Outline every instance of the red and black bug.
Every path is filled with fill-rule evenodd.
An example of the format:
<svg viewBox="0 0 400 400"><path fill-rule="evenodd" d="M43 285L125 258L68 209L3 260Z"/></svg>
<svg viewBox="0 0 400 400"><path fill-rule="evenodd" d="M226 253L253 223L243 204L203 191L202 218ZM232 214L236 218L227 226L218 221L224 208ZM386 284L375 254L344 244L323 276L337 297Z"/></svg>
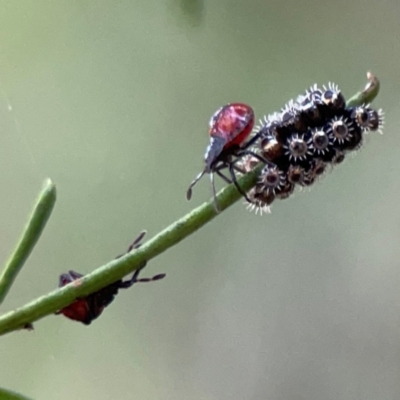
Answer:
<svg viewBox="0 0 400 400"><path fill-rule="evenodd" d="M131 278L125 281L121 279L85 297L79 298L69 305L60 310L55 314L61 314L70 319L81 322L86 325L90 325L92 321L99 317L107 306L113 301L119 290L131 287L134 283L141 282L149 282L159 280L165 277L165 274L160 274L156 275L151 278L138 278L139 272L147 265L145 260L140 267L136 270ZM72 270L67 273L61 274L59 280L59 287L62 287L74 281L81 279L83 275ZM128 248L127 253L140 247L140 242L146 233L147 232L141 232L140 234ZM118 258L125 254L123 254L115 258Z"/></svg>
<svg viewBox="0 0 400 400"><path fill-rule="evenodd" d="M204 157L205 163L205 167L192 182L187 191L187 200L191 199L193 186L198 182L205 173L209 173L212 186L215 207L218 212L218 206L216 198L216 192L214 180L214 173L218 174L226 183L234 183L240 193L249 201L247 196L238 183L234 172L236 161L242 156L247 153L252 153L248 149L255 141L258 138L253 138L245 143L253 128L254 124L254 110L249 106L242 103L231 103L222 107L215 112L210 120L209 126L210 142ZM229 170L231 179L225 176L221 171L227 167ZM254 155L258 158L261 156Z"/></svg>

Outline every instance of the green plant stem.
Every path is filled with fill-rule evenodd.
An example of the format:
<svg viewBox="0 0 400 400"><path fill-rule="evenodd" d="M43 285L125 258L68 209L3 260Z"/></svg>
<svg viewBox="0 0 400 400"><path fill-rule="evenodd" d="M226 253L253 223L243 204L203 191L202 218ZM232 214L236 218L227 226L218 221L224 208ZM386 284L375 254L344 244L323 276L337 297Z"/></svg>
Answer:
<svg viewBox="0 0 400 400"><path fill-rule="evenodd" d="M352 107L371 103L375 98L378 94L380 89L380 83L377 77L372 74L371 72L367 72L367 76L368 82L363 90L359 92L348 100L346 104L348 107Z"/></svg>
<svg viewBox="0 0 400 400"><path fill-rule="evenodd" d="M44 187L39 195L31 216L14 251L7 262L0 277L0 304L3 302L13 283L40 237L43 230L52 212L56 199L56 190L55 186L49 178L44 183Z"/></svg>
<svg viewBox="0 0 400 400"><path fill-rule="evenodd" d="M172 224L157 235L145 243L137 250L122 257L112 261L89 274L84 276L78 285L74 282L37 299L14 311L8 313L0 317L0 335L23 327L72 303L75 299L92 293L122 278L138 268L144 260L150 260L182 240L210 221L217 216L212 199ZM221 211L226 209L242 197L233 185L229 185L219 192L218 199ZM255 185L259 171L262 167L261 165L238 181L245 191Z"/></svg>
<svg viewBox="0 0 400 400"><path fill-rule="evenodd" d="M24 396L18 393L4 389L0 388L0 399L3 400L30 400L30 398Z"/></svg>
<svg viewBox="0 0 400 400"><path fill-rule="evenodd" d="M162 231L135 251L108 263L82 278L79 283L75 282L53 291L23 306L0 317L0 335L16 330L57 311L73 302L76 298L88 295L122 278L137 269L144 260L150 260L190 235L217 216L211 199ZM218 201L222 212L242 197L233 185L229 185L218 193ZM244 176L239 180L239 184L246 191L250 190L256 183L258 174L263 166L259 164L255 169ZM359 93L358 100L352 97L352 105L362 105L365 101L365 90ZM374 97L378 93L374 88Z"/></svg>

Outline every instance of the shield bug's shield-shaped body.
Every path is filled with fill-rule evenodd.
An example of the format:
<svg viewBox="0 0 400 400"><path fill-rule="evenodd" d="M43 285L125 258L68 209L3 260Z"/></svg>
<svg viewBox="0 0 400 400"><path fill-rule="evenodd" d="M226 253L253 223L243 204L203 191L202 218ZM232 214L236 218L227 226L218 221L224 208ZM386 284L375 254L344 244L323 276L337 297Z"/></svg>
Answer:
<svg viewBox="0 0 400 400"><path fill-rule="evenodd" d="M187 191L187 199L190 200L192 193L192 188L201 178L206 173L210 174L210 178L212 185L215 207L218 212L218 206L216 198L216 193L213 174L216 173L224 180L228 183L234 183L243 196L247 197L238 184L234 171L235 165L235 161L248 146L245 142L252 130L254 125L254 112L251 107L243 103L230 103L218 109L211 118L209 126L210 142L204 157L205 162L205 166L203 170L193 181L190 185ZM228 178L220 171L226 168L229 169L231 179Z"/></svg>
<svg viewBox="0 0 400 400"><path fill-rule="evenodd" d="M82 323L86 325L90 325L92 321L98 318L106 307L113 301L119 290L131 287L134 283L141 282L149 282L159 280L165 277L165 274L159 274L149 278L138 278L139 273L146 266L146 261L144 261L138 270L136 270L131 278L127 280L119 280L87 296L78 298L74 302L58 311L56 314L62 314L68 318ZM59 280L59 287L62 287L72 282L76 282L78 284L83 275L72 270L67 273L61 274ZM141 244L140 242L146 233L145 231L140 234L130 246L127 251L128 253L135 249L139 248ZM116 258L122 257L121 255Z"/></svg>

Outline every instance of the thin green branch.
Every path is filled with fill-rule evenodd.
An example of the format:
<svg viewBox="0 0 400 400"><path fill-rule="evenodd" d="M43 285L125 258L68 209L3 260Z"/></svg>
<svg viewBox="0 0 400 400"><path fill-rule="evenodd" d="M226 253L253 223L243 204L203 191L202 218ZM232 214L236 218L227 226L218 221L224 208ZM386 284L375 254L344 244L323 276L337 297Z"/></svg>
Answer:
<svg viewBox="0 0 400 400"><path fill-rule="evenodd" d="M31 399L27 397L15 392L0 388L0 399L3 400L29 400Z"/></svg>
<svg viewBox="0 0 400 400"><path fill-rule="evenodd" d="M49 178L44 183L43 189L39 195L30 218L14 251L7 262L0 277L0 304L3 302L13 283L40 237L43 230L52 212L56 199L56 190L55 186Z"/></svg>
<svg viewBox="0 0 400 400"><path fill-rule="evenodd" d="M367 72L367 76L368 82L363 90L352 97L348 100L346 104L348 107L352 107L364 104L369 104L375 99L379 92L380 88L380 83L377 77L372 74L371 72Z"/></svg>
<svg viewBox="0 0 400 400"><path fill-rule="evenodd" d="M84 276L78 285L74 282L37 299L14 311L8 313L0 317L0 335L23 327L37 320L55 312L72 303L75 299L92 293L122 278L139 267L144 260L150 260L182 240L210 221L217 216L212 199L172 224L157 235L145 243L137 250L122 257L112 261L89 274ZM241 196L233 185L229 185L219 192L218 199L221 211L235 203ZM263 167L259 165L256 169L240 179L239 183L246 191L255 185L259 171Z"/></svg>
<svg viewBox="0 0 400 400"><path fill-rule="evenodd" d="M0 335L16 330L57 311L73 302L76 298L88 295L122 278L135 270L146 260L150 260L181 241L217 216L212 199L172 224L133 252L110 262L82 278L79 283L75 282L58 289L0 317ZM218 193L218 202L222 212L242 197L233 185L229 185ZM239 181L240 186L246 191L250 190L256 183L262 165L258 165L254 170L242 177ZM358 98L352 97L352 105L362 105L365 101L365 90L360 92ZM376 90L372 96L378 95ZM367 94L372 97L371 93Z"/></svg>

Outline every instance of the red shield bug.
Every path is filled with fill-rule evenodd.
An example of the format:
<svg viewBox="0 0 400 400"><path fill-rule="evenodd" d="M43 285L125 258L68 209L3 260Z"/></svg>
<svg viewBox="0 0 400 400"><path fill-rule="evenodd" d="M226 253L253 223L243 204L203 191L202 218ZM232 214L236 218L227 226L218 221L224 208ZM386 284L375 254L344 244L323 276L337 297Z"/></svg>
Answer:
<svg viewBox="0 0 400 400"><path fill-rule="evenodd" d="M214 180L214 173L218 174L226 183L234 183L240 193L249 201L250 201L238 183L234 172L236 161L243 155L251 152L246 149L255 142L257 138L253 138L245 144L245 140L249 137L254 125L254 113L251 107L242 103L230 103L218 109L213 115L210 120L209 126L210 142L204 157L205 163L205 167L192 182L187 191L187 199L190 200L192 195L192 188L202 177L206 173L210 174L210 178L212 186L215 207L217 212L219 210L216 198L216 192ZM220 171L226 168L229 169L231 179L228 178ZM261 156L254 155L258 158Z"/></svg>
<svg viewBox="0 0 400 400"><path fill-rule="evenodd" d="M151 278L138 278L139 272L147 265L145 260L138 270L136 270L131 278L125 281L123 280L119 280L85 297L79 298L69 305L60 310L55 314L62 314L66 317L73 320L78 321L86 325L90 325L92 321L99 317L107 306L113 301L119 290L131 287L134 283L141 282L149 282L159 280L165 277L165 274L160 274L156 275ZM72 270L67 273L60 275L59 283L59 287L62 287L74 281L81 279L83 275ZM140 247L140 243L146 232L141 232L140 234L128 248L127 253ZM124 254L115 257L118 258Z"/></svg>

